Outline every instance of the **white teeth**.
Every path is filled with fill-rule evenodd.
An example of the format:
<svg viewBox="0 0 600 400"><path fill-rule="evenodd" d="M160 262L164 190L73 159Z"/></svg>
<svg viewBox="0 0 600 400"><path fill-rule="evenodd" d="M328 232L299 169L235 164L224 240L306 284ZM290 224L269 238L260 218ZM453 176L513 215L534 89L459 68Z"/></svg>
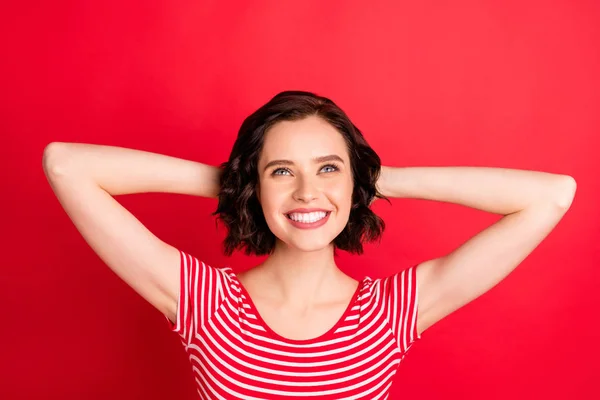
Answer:
<svg viewBox="0 0 600 400"><path fill-rule="evenodd" d="M295 213L289 214L290 219L291 219L298 222L307 223L312 223L318 221L322 219L326 216L326 212L313 212L309 213Z"/></svg>

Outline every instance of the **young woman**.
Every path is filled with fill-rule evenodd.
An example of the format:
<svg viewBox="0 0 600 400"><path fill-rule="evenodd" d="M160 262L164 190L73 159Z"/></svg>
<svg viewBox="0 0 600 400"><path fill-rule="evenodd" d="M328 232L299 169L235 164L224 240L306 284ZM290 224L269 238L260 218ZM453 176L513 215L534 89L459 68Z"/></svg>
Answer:
<svg viewBox="0 0 600 400"><path fill-rule="evenodd" d="M179 334L191 361L200 397L210 399L261 399L311 397L326 399L386 399L397 367L407 351L428 327L489 290L509 274L550 232L569 208L577 188L573 177L534 171L471 167L381 167L380 160L348 117L331 100L305 92L282 92L244 120L228 161L219 167L131 149L76 143L49 143L43 155L44 170L59 201L85 240L113 271L169 319L170 328ZM428 260L384 279L363 278L358 281L342 273L334 259L336 248L360 255L363 243L379 239L385 223L369 209L374 199L387 197L416 198L452 202L506 216L444 257ZM167 192L219 198L216 214L229 230L224 245L226 255L243 248L248 254L270 255L262 264L237 275L229 268L215 268L160 240L112 197L116 195L145 192Z"/></svg>

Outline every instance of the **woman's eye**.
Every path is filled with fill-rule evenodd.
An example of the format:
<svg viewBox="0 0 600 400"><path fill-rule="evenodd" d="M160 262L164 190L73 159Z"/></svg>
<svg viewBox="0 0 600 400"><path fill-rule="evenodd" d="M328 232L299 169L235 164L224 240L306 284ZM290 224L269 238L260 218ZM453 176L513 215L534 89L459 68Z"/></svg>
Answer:
<svg viewBox="0 0 600 400"><path fill-rule="evenodd" d="M337 166L336 166L332 164L324 165L322 169L329 168L333 170L329 172L333 172L338 170Z"/></svg>
<svg viewBox="0 0 600 400"><path fill-rule="evenodd" d="M277 172L280 172L278 171L289 172L287 169L282 168L277 168L279 169L274 170L272 174L275 175L283 175Z"/></svg>
<svg viewBox="0 0 600 400"><path fill-rule="evenodd" d="M273 171L272 175L286 175L291 172L286 168L278 168ZM325 172L334 172L338 170L339 168L335 165L333 164L329 164L324 166L321 168L321 172L327 168L331 169Z"/></svg>

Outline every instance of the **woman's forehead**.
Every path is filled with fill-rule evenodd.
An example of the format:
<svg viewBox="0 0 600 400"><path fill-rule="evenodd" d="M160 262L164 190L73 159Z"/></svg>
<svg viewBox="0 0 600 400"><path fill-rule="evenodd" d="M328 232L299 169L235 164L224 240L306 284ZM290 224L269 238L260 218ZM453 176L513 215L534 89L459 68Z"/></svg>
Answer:
<svg viewBox="0 0 600 400"><path fill-rule="evenodd" d="M329 123L318 117L309 117L304 119L295 121L283 121L276 124L266 133L261 158L280 157L293 157L301 159L310 159L321 156L331 154L337 154L343 158L347 158L346 143L341 133Z"/></svg>

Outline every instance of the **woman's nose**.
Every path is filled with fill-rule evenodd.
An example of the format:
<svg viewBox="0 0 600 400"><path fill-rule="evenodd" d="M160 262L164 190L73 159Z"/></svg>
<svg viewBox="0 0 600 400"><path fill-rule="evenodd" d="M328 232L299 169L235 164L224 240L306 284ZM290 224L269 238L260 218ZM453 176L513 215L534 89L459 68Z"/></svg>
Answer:
<svg viewBox="0 0 600 400"><path fill-rule="evenodd" d="M298 186L294 193L294 198L298 201L302 201L306 202L311 201L318 198L318 190L314 183L311 179L303 178L298 180Z"/></svg>

